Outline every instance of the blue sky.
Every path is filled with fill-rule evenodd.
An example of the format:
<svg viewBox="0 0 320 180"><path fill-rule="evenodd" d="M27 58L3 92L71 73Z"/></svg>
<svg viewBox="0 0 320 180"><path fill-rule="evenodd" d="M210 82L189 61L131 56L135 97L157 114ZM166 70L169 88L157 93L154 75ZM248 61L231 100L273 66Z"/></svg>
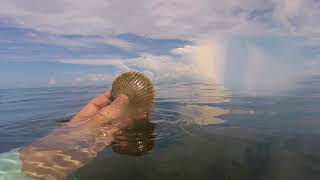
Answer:
<svg viewBox="0 0 320 180"><path fill-rule="evenodd" d="M236 1L200 0L196 2L191 0L170 0L166 1L156 0L122 1L107 1L99 0L85 1L59 0L51 2L36 0L23 1L19 0L2 0L0 10L0 88L55 86L63 86L110 83L115 75L123 71L138 70L147 74L157 82L170 81L203 81L213 83L228 83L241 84L248 88L276 86L293 84L296 79L320 73L320 19L320 0L271 0L267 1L251 0Z"/></svg>

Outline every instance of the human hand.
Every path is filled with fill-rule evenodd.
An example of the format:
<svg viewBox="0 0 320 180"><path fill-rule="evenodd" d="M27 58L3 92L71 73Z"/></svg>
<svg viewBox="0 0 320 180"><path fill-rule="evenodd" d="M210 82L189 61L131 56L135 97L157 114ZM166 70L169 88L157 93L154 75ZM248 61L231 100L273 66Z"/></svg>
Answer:
<svg viewBox="0 0 320 180"><path fill-rule="evenodd" d="M112 142L112 134L130 125L131 121L126 111L126 105L129 99L125 96L121 95L112 102L110 92L106 92L90 101L70 122L66 123L65 127L56 129L44 137L21 149L20 152L20 158L22 162L22 169L23 173L38 180L46 180L50 179L55 180L65 180L72 172L81 167L97 155L98 152L102 150ZM110 124L105 126L104 124Z"/></svg>
<svg viewBox="0 0 320 180"><path fill-rule="evenodd" d="M111 124L123 127L127 127L131 124L129 115L126 110L126 106L129 100L127 96L123 95L118 96L112 103L112 96L110 91L106 91L103 95L98 96L89 102L71 121L66 124L67 127L76 127L80 126L90 128L95 128L100 126L104 124Z"/></svg>

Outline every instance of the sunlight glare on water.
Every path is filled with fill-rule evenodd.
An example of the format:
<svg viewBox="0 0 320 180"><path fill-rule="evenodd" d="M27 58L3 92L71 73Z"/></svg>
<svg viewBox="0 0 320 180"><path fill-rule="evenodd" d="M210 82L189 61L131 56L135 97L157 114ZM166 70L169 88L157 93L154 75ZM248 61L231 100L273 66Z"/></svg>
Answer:
<svg viewBox="0 0 320 180"><path fill-rule="evenodd" d="M316 180L320 178L320 146L316 142L320 137L320 91L319 78L311 78L285 93L260 96L252 96L244 90L225 85L198 83L180 83L156 84L157 96L154 109L150 117L151 122L145 127L126 131L123 136L117 137L114 145L100 153L96 159L78 171L75 175L78 179L127 179L131 177L138 177L142 179L224 179L246 180L267 179L291 180L300 179ZM29 143L42 136L71 118L75 113L93 97L103 92L110 86L100 86L20 89L0 89L0 151L5 152Z"/></svg>

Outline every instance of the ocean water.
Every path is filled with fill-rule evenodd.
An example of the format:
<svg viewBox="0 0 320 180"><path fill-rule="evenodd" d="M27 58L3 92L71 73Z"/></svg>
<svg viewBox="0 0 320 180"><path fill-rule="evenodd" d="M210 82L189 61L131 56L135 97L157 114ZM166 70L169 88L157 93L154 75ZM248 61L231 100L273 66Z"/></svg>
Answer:
<svg viewBox="0 0 320 180"><path fill-rule="evenodd" d="M99 153L97 158L79 170L75 175L79 180L94 179L140 179L155 180L170 179L177 180L182 179L253 180L320 180L320 77L314 77L301 82L294 88L278 94L258 95L252 95L244 89L239 89L226 85L195 83L182 83L156 84L157 96L154 110L150 118L151 123L141 129L129 130L125 140L119 138L119 142ZM68 120L92 98L111 86L105 85L96 86L12 89L0 89L0 152L6 152L10 150L30 143L36 139L46 135L50 131Z"/></svg>

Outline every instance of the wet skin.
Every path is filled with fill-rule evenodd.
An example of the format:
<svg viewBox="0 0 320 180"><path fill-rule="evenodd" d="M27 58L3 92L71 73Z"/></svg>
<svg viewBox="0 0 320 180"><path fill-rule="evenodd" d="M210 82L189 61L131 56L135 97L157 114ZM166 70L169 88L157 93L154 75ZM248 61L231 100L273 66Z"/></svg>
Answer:
<svg viewBox="0 0 320 180"><path fill-rule="evenodd" d="M112 143L114 136L112 135L121 133L121 129L129 127L133 124L133 120L129 116L126 109L126 105L129 101L127 97L123 95L121 95L112 102L111 92L107 92L102 95L97 97L92 100L70 121L59 128L54 130L44 137L21 149L20 152L20 158L22 162L22 173L35 179L44 180L67 179L71 174L97 156L98 153L107 147Z"/></svg>

